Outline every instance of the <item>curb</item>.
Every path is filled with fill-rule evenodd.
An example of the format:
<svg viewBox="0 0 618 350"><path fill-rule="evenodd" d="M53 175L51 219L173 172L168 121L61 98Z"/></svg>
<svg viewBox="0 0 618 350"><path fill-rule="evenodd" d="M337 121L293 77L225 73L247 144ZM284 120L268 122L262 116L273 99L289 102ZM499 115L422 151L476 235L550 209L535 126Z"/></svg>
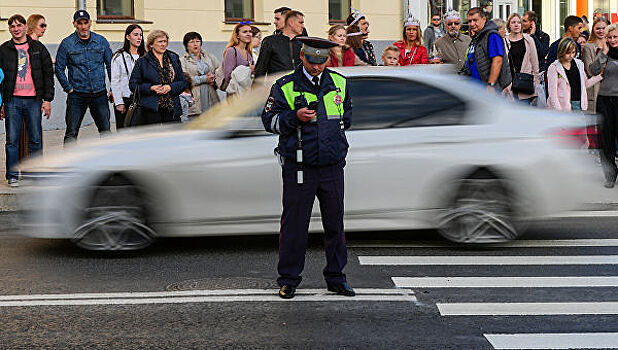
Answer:
<svg viewBox="0 0 618 350"><path fill-rule="evenodd" d="M18 210L18 203L17 199L16 192L9 189L0 189L0 212L13 212Z"/></svg>

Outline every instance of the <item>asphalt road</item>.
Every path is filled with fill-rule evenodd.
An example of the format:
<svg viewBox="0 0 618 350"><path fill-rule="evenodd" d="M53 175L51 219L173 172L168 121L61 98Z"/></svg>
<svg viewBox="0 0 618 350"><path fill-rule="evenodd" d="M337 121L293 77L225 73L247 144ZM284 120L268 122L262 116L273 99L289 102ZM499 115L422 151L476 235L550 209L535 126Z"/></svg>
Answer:
<svg viewBox="0 0 618 350"><path fill-rule="evenodd" d="M526 346L556 348L564 344L585 348L618 347L618 218L570 219L535 224L522 238L521 246L463 247L446 243L433 232L377 232L348 235L349 261L346 270L350 284L360 293L356 298L337 297L326 293L321 271L325 262L320 235L311 236L303 283L295 300L282 301L276 295L277 236L164 239L145 251L127 254L100 254L83 251L64 241L28 239L16 236L12 214L0 214L0 349L60 348L167 349L190 348L313 348L374 349L380 348L461 349L522 348Z"/></svg>

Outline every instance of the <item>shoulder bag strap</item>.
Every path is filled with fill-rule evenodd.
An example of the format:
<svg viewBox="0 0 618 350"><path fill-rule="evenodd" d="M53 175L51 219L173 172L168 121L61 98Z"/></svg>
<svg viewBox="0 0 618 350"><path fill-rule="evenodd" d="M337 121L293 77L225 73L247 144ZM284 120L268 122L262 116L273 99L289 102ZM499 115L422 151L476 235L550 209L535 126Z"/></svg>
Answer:
<svg viewBox="0 0 618 350"><path fill-rule="evenodd" d="M415 49L413 50L412 55L409 61L409 65L411 65L413 61L418 48L419 47L415 45Z"/></svg>

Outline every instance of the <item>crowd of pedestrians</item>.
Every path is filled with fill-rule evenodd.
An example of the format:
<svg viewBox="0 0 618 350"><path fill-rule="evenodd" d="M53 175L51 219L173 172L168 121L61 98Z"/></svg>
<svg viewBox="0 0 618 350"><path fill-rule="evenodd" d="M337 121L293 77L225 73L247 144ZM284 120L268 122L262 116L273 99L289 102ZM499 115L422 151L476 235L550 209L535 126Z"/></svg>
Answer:
<svg viewBox="0 0 618 350"><path fill-rule="evenodd" d="M11 186L17 186L19 174L16 168L19 159L42 150L41 116L49 118L54 94L54 75L67 94L65 143L76 140L85 114L89 108L100 135L110 133L109 103L113 103L117 130L128 126L187 121L220 102L220 93L231 96L247 90L255 78L292 70L300 64L302 43L298 38L307 35L304 13L287 7L274 9L274 34L266 36L247 20L235 25L226 48L220 57L203 49L204 38L197 32L186 33L182 41L185 51L181 56L168 49L169 37L165 31L152 30L145 41L143 29L137 23L126 27L123 46L113 54L107 39L91 31L92 21L87 11L77 10L73 17L74 32L62 41L54 59L39 40L45 33L47 26L44 15L34 14L27 19L15 14L8 21L11 38L0 46L1 118L5 119L6 130L7 180ZM532 11L510 15L507 21L489 20L485 11L477 6L464 14L453 11L432 14L429 25L423 30L419 20L410 14L404 21L400 38L377 55L371 42L368 18L356 9L352 9L344 24L332 25L328 31L328 39L336 44L330 51L329 67L358 66L406 66L422 64L451 64L458 73L486 86L487 90L530 105L561 110L604 115L599 143L604 147L601 156L609 188L615 181L618 171L611 155L617 132L614 122L618 109L618 30L603 17L594 18L590 27L586 17L569 16L564 19L564 36L550 44L550 37L538 27L538 16ZM468 32L461 31L464 22L468 23ZM107 90L106 77L112 89Z"/></svg>

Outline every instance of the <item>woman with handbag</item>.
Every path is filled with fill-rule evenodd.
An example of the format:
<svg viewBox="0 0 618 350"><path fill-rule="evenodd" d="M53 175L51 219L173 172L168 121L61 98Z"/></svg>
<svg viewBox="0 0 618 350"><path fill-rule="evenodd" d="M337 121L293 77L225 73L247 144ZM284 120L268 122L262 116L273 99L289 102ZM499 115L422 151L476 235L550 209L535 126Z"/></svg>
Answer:
<svg viewBox="0 0 618 350"><path fill-rule="evenodd" d="M114 97L114 109L117 131L124 127L125 117L127 110L131 103L131 91L129 87L129 80L137 59L141 58L146 52L143 40L143 30L138 24L131 24L126 28L123 47L118 50L112 57L111 64L111 90Z"/></svg>
<svg viewBox="0 0 618 350"><path fill-rule="evenodd" d="M507 30L509 34L505 41L513 82L506 89L508 93L512 93L514 99L529 104L531 104L537 96L536 89L537 84L540 84L539 63L535 42L533 38L522 31L521 16L516 13L512 13L508 18L506 25Z"/></svg>
<svg viewBox="0 0 618 350"><path fill-rule="evenodd" d="M193 83L192 94L195 103L189 109L189 117L193 117L199 115L219 102L219 97L216 91L215 72L221 65L220 61L213 55L202 50L202 38L200 34L196 32L189 32L183 37L183 42L186 52L181 59L181 63L183 72L188 73Z"/></svg>
<svg viewBox="0 0 618 350"><path fill-rule="evenodd" d="M235 26L228 44L224 52L223 59L224 80L220 88L228 93L228 96L234 94L226 91L232 77L232 73L238 66L247 66L250 68L250 72L253 73L255 67L252 55L252 42L253 34L249 20L239 23Z"/></svg>
<svg viewBox="0 0 618 350"><path fill-rule="evenodd" d="M606 27L605 32L605 42L602 50L591 65L590 70L592 74L603 74L603 81L601 82L597 99L597 105L596 110L602 116L601 133L601 160L606 181L604 186L610 189L614 187L618 171L615 160L616 142L618 134L617 126L618 120L618 24L613 24Z"/></svg>
<svg viewBox="0 0 618 350"><path fill-rule="evenodd" d="M141 125L174 122L179 122L182 111L179 96L186 88L186 82L178 54L167 50L169 37L167 33L161 30L154 30L148 35L146 46L148 52L137 60L130 79L130 89L135 92L135 99L134 104L140 111L130 111L132 119L130 125Z"/></svg>

